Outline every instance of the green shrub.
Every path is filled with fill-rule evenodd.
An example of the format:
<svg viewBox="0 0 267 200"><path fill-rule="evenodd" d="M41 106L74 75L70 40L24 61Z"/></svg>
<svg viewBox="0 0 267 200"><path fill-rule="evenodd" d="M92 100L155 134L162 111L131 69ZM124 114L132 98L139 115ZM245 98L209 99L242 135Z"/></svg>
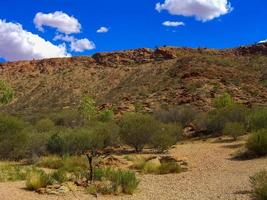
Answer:
<svg viewBox="0 0 267 200"><path fill-rule="evenodd" d="M207 130L209 133L218 134L222 133L226 123L231 122L243 123L245 124L246 122L247 110L243 105L237 104L232 104L229 106L228 106L222 108L213 110L208 113L208 121Z"/></svg>
<svg viewBox="0 0 267 200"><path fill-rule="evenodd" d="M159 173L162 174L176 173L180 173L181 171L181 166L175 162L163 162L165 163L161 163L161 165L159 169Z"/></svg>
<svg viewBox="0 0 267 200"><path fill-rule="evenodd" d="M64 141L62 137L59 133L56 133L52 135L49 139L47 143L47 149L49 153L54 154L63 154L64 150Z"/></svg>
<svg viewBox="0 0 267 200"><path fill-rule="evenodd" d="M114 116L114 112L113 111L109 109L106 109L104 110L100 112L99 111L98 117L97 117L99 121L105 122L109 122L113 120Z"/></svg>
<svg viewBox="0 0 267 200"><path fill-rule="evenodd" d="M0 158L5 159L19 159L24 158L27 152L27 147L26 145L29 138L27 137L27 133L22 131L27 125L21 120L15 117L5 114L1 114L0 117Z"/></svg>
<svg viewBox="0 0 267 200"><path fill-rule="evenodd" d="M151 139L151 145L160 152L162 152L178 142L179 139L181 139L183 130L182 129L179 125L173 124L161 124L159 129L153 135Z"/></svg>
<svg viewBox="0 0 267 200"><path fill-rule="evenodd" d="M57 156L49 156L41 158L39 162L37 164L38 167L53 169L58 169L64 166L64 164L63 159Z"/></svg>
<svg viewBox="0 0 267 200"><path fill-rule="evenodd" d="M40 132L47 132L51 130L55 127L54 123L51 119L47 118L43 119L42 119L37 122L35 126L36 126L36 129Z"/></svg>
<svg viewBox="0 0 267 200"><path fill-rule="evenodd" d="M117 146L120 143L119 138L120 127L115 123L113 122L97 122L93 128L92 126L92 131L94 136L96 136L102 140L103 142L103 147L113 146ZM96 147L102 147L97 145L96 145Z"/></svg>
<svg viewBox="0 0 267 200"><path fill-rule="evenodd" d="M0 106L5 105L9 103L10 103L13 98L14 94L13 90L5 81L1 80L0 81Z"/></svg>
<svg viewBox="0 0 267 200"><path fill-rule="evenodd" d="M234 100L232 98L230 94L226 93L222 94L224 95L218 96L219 97L215 98L214 103L214 107L217 109L221 109L226 107L231 106L234 104Z"/></svg>
<svg viewBox="0 0 267 200"><path fill-rule="evenodd" d="M63 183L69 180L68 179L67 173L64 169L60 169L55 171L54 171L51 176L51 178L59 183Z"/></svg>
<svg viewBox="0 0 267 200"><path fill-rule="evenodd" d="M135 148L136 152L141 152L145 145L151 143L152 136L158 131L159 127L159 122L149 115L145 115L137 113L128 113L124 114L120 122L121 131L120 132L121 139L128 145Z"/></svg>
<svg viewBox="0 0 267 200"><path fill-rule="evenodd" d="M252 189L252 197L256 200L266 200L267 198L267 171L265 170L262 171L257 173L254 176L250 177L250 180L253 191Z"/></svg>
<svg viewBox="0 0 267 200"><path fill-rule="evenodd" d="M30 169L30 167L27 167L14 164L5 164L0 166L0 182L13 181L25 180L26 178L27 173Z"/></svg>
<svg viewBox="0 0 267 200"><path fill-rule="evenodd" d="M242 135L244 135L245 131L245 125L241 123L235 122L229 122L225 124L224 131L223 129L224 134L229 135L235 140L237 140L238 137Z"/></svg>
<svg viewBox="0 0 267 200"><path fill-rule="evenodd" d="M142 172L146 174L158 174L159 172L160 166L161 168L161 163L157 160L150 160L146 162L145 163L141 171Z"/></svg>
<svg viewBox="0 0 267 200"><path fill-rule="evenodd" d="M74 172L77 170L84 169L88 169L88 162L84 156L66 156L62 157L56 156L46 156L48 157L43 157L37 164L38 167L40 167L54 169L60 169L64 170L68 172Z"/></svg>
<svg viewBox="0 0 267 200"><path fill-rule="evenodd" d="M262 129L252 134L249 138L246 145L248 149L249 150L259 156L263 156L267 154L267 129Z"/></svg>
<svg viewBox="0 0 267 200"><path fill-rule="evenodd" d="M258 130L267 128L267 108L259 108L252 110L248 118L248 123L250 127L251 130L256 131Z"/></svg>
<svg viewBox="0 0 267 200"><path fill-rule="evenodd" d="M120 189L121 187L121 192L127 194L133 194L133 193L136 189L139 183L134 172L129 171L125 170L117 170L110 168L103 168L101 169L96 169L94 173L94 176L95 180L104 181L111 181L113 186L113 193L117 193Z"/></svg>
<svg viewBox="0 0 267 200"><path fill-rule="evenodd" d="M37 169L33 169L27 174L26 183L26 188L30 190L36 190L40 188L46 187L46 186L51 184L52 182L52 180L50 176L46 174L43 170Z"/></svg>
<svg viewBox="0 0 267 200"><path fill-rule="evenodd" d="M194 120L198 112L197 109L191 106L184 105L182 106L181 106L167 110L165 110L157 111L155 114L156 119L157 119L165 123L173 123L180 124L184 127L188 124Z"/></svg>
<svg viewBox="0 0 267 200"><path fill-rule="evenodd" d="M56 126L68 127L70 128L79 127L83 125L84 123L84 121L81 115L78 111L74 110L63 110L63 111L52 114L51 117L52 120Z"/></svg>

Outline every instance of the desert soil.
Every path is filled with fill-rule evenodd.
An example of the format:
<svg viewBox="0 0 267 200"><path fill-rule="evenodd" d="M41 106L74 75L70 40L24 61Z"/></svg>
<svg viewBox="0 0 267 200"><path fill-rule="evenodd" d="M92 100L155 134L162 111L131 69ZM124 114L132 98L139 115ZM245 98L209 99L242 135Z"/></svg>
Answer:
<svg viewBox="0 0 267 200"><path fill-rule="evenodd" d="M249 190L250 191L249 177L260 170L267 169L267 158L256 159L243 161L231 159L232 154L236 152L243 142L232 142L225 140L211 139L207 141L192 141L177 145L170 153L176 156L188 158L189 166L189 171L178 174L162 175L146 175L140 176L140 184L135 194L131 196L126 195L120 196L98 196L98 199L108 200L106 199L152 200L215 200L219 199L224 200L250 200ZM96 197L80 192L70 193L63 196L44 195L40 195L36 193L27 191L24 188L25 182L17 182L13 183L0 183L0 199L7 200L85 200L96 199Z"/></svg>

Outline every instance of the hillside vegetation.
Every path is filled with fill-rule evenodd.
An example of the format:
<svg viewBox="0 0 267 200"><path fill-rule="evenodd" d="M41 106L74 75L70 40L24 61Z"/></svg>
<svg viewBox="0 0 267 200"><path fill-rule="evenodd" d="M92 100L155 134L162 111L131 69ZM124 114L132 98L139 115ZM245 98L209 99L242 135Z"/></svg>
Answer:
<svg viewBox="0 0 267 200"><path fill-rule="evenodd" d="M254 104L262 105L267 103L267 43L252 46L223 50L164 47L155 49L140 49L109 53L99 53L89 57L79 57L41 60L25 61L0 64L0 77L11 85L15 92L15 98L10 105L3 109L13 113L49 112L78 106L82 96L87 95L95 99L99 108L113 108L115 113L120 113L126 111L141 111L150 112L161 107L171 107L175 105L186 104L194 105L204 110L209 110L212 105L212 100L218 95L226 92L232 95L236 101L249 105Z"/></svg>

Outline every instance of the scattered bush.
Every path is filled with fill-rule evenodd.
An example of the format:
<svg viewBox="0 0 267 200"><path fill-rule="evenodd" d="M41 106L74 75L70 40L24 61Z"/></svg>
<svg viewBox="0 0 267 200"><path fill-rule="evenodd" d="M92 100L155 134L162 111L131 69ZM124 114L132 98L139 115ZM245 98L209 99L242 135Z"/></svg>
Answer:
<svg viewBox="0 0 267 200"><path fill-rule="evenodd" d="M51 178L57 182L58 183L63 183L69 180L68 179L67 173L64 169L61 169L54 171L51 176Z"/></svg>
<svg viewBox="0 0 267 200"><path fill-rule="evenodd" d="M53 169L62 169L68 172L75 172L76 170L83 169L88 169L88 164L86 158L82 156L66 156L62 157L54 156L46 156L48 157L43 157L37 164L38 167Z"/></svg>
<svg viewBox="0 0 267 200"><path fill-rule="evenodd" d="M215 97L214 103L214 107L217 109L221 109L226 107L231 106L234 104L234 100L232 98L230 94L226 93L224 93L224 94L216 98Z"/></svg>
<svg viewBox="0 0 267 200"><path fill-rule="evenodd" d="M155 120L152 116L148 115L145 115L137 113L128 113L124 114L120 122L121 131L120 132L121 139L128 145L135 148L136 152L141 152L145 145L150 144L152 136L157 132L159 128L159 124L157 120Z"/></svg>
<svg viewBox="0 0 267 200"><path fill-rule="evenodd" d="M109 109L106 109L104 110L100 112L99 112L98 116L98 120L104 122L108 122L112 121L114 117L114 113L113 111Z"/></svg>
<svg viewBox="0 0 267 200"><path fill-rule="evenodd" d="M183 132L182 128L178 125L174 124L161 124L159 129L153 135L151 139L151 145L160 152L162 152L166 150L172 146L173 145L175 145L182 136L182 132Z"/></svg>
<svg viewBox="0 0 267 200"><path fill-rule="evenodd" d="M253 188L252 193L252 197L256 200L266 200L267 198L267 171L265 170L262 171L257 173L254 176L250 177L250 180L252 188Z"/></svg>
<svg viewBox="0 0 267 200"><path fill-rule="evenodd" d="M225 124L224 131L223 129L224 134L229 135L235 140L237 140L238 137L242 135L244 135L245 131L245 127L244 124L236 122L229 122Z"/></svg>
<svg viewBox="0 0 267 200"><path fill-rule="evenodd" d="M157 111L155 114L156 119L157 119L165 123L176 123L180 124L184 127L188 124L194 120L198 112L195 108L191 106L184 105L182 106L181 106L167 110L165 110Z"/></svg>
<svg viewBox="0 0 267 200"><path fill-rule="evenodd" d="M83 125L84 123L84 121L80 113L75 110L63 110L63 111L52 114L51 117L52 120L56 126L68 127L69 128L79 127Z"/></svg>
<svg viewBox="0 0 267 200"><path fill-rule="evenodd" d="M242 105L236 104L232 104L229 106L227 106L219 109L213 110L208 113L208 122L207 131L210 133L214 134L218 134L222 133L226 123L230 122L234 123L234 122L246 124L247 109Z"/></svg>
<svg viewBox="0 0 267 200"><path fill-rule="evenodd" d="M49 156L41 158L39 162L36 165L39 167L53 169L58 169L64 166L64 164L63 159L57 156Z"/></svg>
<svg viewBox="0 0 267 200"><path fill-rule="evenodd" d="M50 131L55 127L54 123L51 119L47 118L43 119L42 119L37 122L35 126L39 133L40 132L46 132Z"/></svg>
<svg viewBox="0 0 267 200"><path fill-rule="evenodd" d="M181 171L181 166L175 162L163 162L165 163L161 163L161 165L159 169L159 173L162 174L178 173L182 172Z"/></svg>
<svg viewBox="0 0 267 200"><path fill-rule="evenodd" d="M27 173L30 169L30 167L27 167L14 164L5 164L0 166L0 182L13 181L25 180L26 178Z"/></svg>
<svg viewBox="0 0 267 200"><path fill-rule="evenodd" d="M26 183L26 188L30 190L36 190L40 188L46 187L46 186L51 184L52 182L52 180L50 176L46 174L43 170L37 169L33 169L27 174Z"/></svg>
<svg viewBox="0 0 267 200"><path fill-rule="evenodd" d="M21 120L15 117L9 115L3 114L1 114L0 117L0 158L5 159L19 159L25 157L27 149L26 148L27 141L28 137L26 132L23 132L23 130L27 125Z"/></svg>
<svg viewBox="0 0 267 200"><path fill-rule="evenodd" d="M252 111L248 117L248 123L251 130L256 131L258 130L267 128L267 108L257 108L253 110Z"/></svg>
<svg viewBox="0 0 267 200"><path fill-rule="evenodd" d="M63 138L58 134L60 133L56 133L52 135L49 139L47 143L47 149L49 153L54 154L59 154L59 155L63 154L64 150L64 142Z"/></svg>
<svg viewBox="0 0 267 200"><path fill-rule="evenodd" d="M267 129L262 129L252 134L249 138L246 145L249 151L253 152L254 153L259 156L262 156L267 155Z"/></svg>
<svg viewBox="0 0 267 200"><path fill-rule="evenodd" d="M96 169L94 173L94 176L95 180L104 181L111 181L113 186L113 193L119 193L120 189L122 193L131 194L135 191L139 183L134 172L123 170L117 170L110 168L103 168L101 169Z"/></svg>

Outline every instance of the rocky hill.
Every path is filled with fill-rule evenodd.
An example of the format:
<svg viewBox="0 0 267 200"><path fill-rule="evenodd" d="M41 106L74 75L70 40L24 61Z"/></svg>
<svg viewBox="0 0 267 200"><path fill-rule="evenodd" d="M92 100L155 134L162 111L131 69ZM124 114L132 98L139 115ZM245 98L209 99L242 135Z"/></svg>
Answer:
<svg viewBox="0 0 267 200"><path fill-rule="evenodd" d="M267 103L267 43L266 43L232 49L219 50L209 49L198 49L167 47L155 49L140 49L107 53L98 53L90 57L79 57L13 62L4 63L0 64L0 78L5 80L15 89L15 100L4 109L10 112L44 112L75 107L79 104L80 98L84 95L89 95L96 99L100 108L113 107L117 112L130 111L140 109L149 112L162 106L173 106L183 104L191 104L207 111L212 105L212 101L215 96L224 92L229 92L238 101L249 105L254 104L262 105Z"/></svg>

